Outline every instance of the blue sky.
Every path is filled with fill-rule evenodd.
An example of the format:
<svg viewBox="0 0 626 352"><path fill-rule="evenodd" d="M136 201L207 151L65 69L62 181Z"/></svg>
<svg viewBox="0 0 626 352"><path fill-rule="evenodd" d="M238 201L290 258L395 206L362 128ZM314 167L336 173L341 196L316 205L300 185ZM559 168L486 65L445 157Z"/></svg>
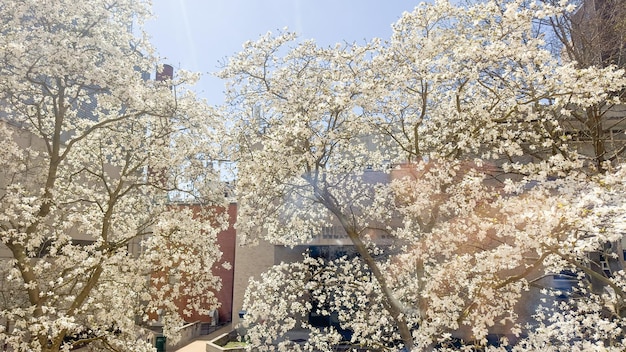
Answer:
<svg viewBox="0 0 626 352"><path fill-rule="evenodd" d="M304 39L315 39L320 46L328 46L343 41L362 43L374 37L388 39L391 33L391 24L397 21L404 11L411 11L419 1L403 0L152 0L155 18L146 24L146 28L159 55L166 58L164 63L170 63L175 69L182 68L204 74L195 90L212 104L219 104L223 102L223 82L209 74L218 70L219 63L241 50L244 41L255 40L261 35L270 31L274 32L285 27L297 33Z"/></svg>

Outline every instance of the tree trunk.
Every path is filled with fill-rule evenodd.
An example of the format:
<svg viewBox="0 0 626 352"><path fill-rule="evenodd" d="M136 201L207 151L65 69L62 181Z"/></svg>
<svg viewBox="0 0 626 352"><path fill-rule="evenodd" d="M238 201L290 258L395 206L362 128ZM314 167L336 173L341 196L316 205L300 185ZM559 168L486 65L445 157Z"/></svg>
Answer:
<svg viewBox="0 0 626 352"><path fill-rule="evenodd" d="M413 338L405 316L402 311L401 303L395 297L378 265L369 252L366 245L361 239L359 234L355 227L343 213L339 209L335 204L331 195L325 189L322 195L320 189L314 185L314 187L317 192L317 196L324 206L336 216L357 250L361 258L367 266L374 276L381 289L382 295L382 302L385 308L393 319L398 329L405 347L410 351L414 348Z"/></svg>

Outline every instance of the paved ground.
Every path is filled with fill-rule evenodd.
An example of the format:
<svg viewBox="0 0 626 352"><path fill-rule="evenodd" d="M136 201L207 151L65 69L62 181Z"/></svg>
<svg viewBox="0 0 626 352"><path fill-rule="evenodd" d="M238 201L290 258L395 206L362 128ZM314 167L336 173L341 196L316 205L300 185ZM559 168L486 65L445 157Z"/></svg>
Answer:
<svg viewBox="0 0 626 352"><path fill-rule="evenodd" d="M202 336L187 345L176 350L173 352L206 352L206 342L224 333L232 331L232 325L228 324L208 335Z"/></svg>

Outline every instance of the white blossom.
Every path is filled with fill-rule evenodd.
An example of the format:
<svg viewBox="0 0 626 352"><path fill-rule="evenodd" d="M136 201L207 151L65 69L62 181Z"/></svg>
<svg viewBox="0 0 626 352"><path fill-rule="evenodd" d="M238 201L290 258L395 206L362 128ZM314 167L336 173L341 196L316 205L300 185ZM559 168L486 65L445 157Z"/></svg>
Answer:
<svg viewBox="0 0 626 352"><path fill-rule="evenodd" d="M253 242L260 237L282 245L308 244L323 227L341 227L361 259L338 258L322 263L310 258L273 267L249 286L246 299L248 338L255 349L294 348L330 350L342 328L353 332L350 343L381 350L394 350L403 345L418 350L454 348L452 337L463 339L464 349L471 350L474 344L484 346L493 331L507 334L493 350L505 350L509 344L518 348L562 350L570 341L576 349L623 349L623 307L615 317L601 313L625 298L618 272L606 275L592 268L592 253L605 252L604 245L620 240L624 233L623 169L616 162L601 172L565 136L572 113L596 106L626 87L625 73L612 67L581 69L552 55L533 23L568 8L516 1L487 1L461 6L445 0L422 4L400 16L390 40L323 48L310 41L298 41L292 33L268 34L244 45L243 51L232 57L220 75L228 81L229 115L235 119L228 138L238 165L238 234ZM581 296L566 309L546 280L561 272L572 271L580 284L572 293ZM325 330L308 326L309 314L336 315L339 325ZM310 331L306 345L285 345L289 331L303 327ZM589 285L611 286L612 294L598 294ZM319 302L318 312L306 302ZM573 340L584 332L589 339ZM544 285L546 296L536 287Z"/></svg>
<svg viewBox="0 0 626 352"><path fill-rule="evenodd" d="M0 321L0 344L16 351L65 351L87 342L92 350L150 351L154 347L141 340L137 321L155 319L157 310L163 312L164 333L175 340L184 312L202 311L217 306L211 290L220 288L220 281L210 271L221 254L215 243L216 235L226 222L208 207L195 214L190 209L169 203L168 194L185 193L188 200L209 205L223 205L223 190L218 188L218 179L195 159L217 157L213 135L217 130L214 112L185 88L195 82L199 76L181 70L170 80L159 82L146 78L160 63L140 26L149 13L147 1L39 1L21 0L2 3L0 14L0 111L0 239L2 243ZM178 307L175 301L184 296L188 298L185 307Z"/></svg>

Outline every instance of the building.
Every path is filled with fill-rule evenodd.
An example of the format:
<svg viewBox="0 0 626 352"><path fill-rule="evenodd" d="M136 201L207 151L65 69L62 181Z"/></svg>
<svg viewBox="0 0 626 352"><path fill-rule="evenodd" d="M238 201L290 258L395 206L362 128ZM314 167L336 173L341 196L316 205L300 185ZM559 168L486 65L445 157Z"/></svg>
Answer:
<svg viewBox="0 0 626 352"><path fill-rule="evenodd" d="M218 233L217 243L222 253L222 257L212 269L213 274L221 279L221 289L213 291L219 303L219 308L217 308L215 313L208 316L197 312L192 312L192 315L187 318L187 322L194 322L211 323L211 325L217 325L230 322L232 318L233 306L234 271L235 257L236 233L234 227L237 208L235 203L231 203L226 209L215 207L204 207L194 204L177 204L173 206L192 208L194 212L209 212L218 216L227 213L229 225L227 229ZM181 308L180 314L184 313ZM185 296L181 300L185 301Z"/></svg>
<svg viewBox="0 0 626 352"><path fill-rule="evenodd" d="M605 66L612 64L622 67L626 67L626 23L624 19L626 14L626 7L622 0L584 0L578 10L571 18L571 47L566 51L584 66L590 66L594 65Z"/></svg>

